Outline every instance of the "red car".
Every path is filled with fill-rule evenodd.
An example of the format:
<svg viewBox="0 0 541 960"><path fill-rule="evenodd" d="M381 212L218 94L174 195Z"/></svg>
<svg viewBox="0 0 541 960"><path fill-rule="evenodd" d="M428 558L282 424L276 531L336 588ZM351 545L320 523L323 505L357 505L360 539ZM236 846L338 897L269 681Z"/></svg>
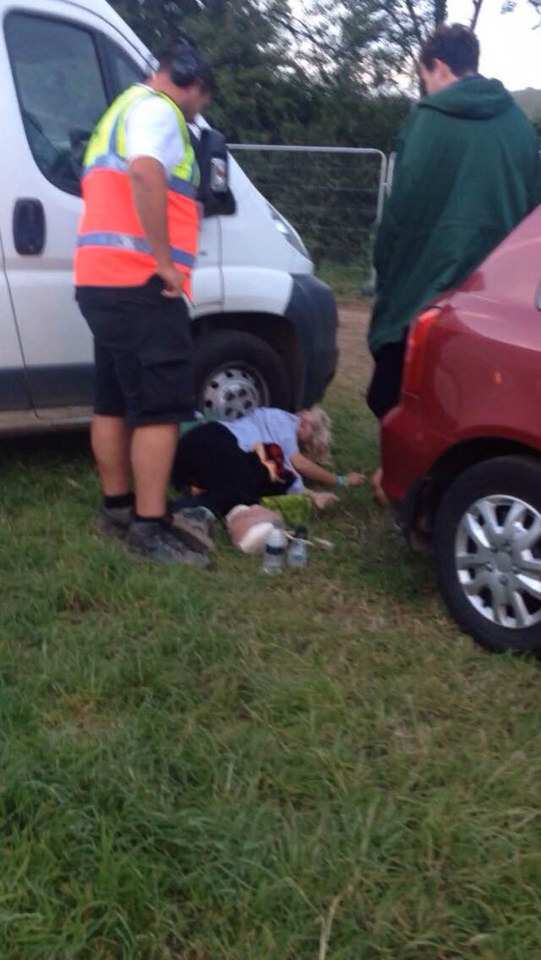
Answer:
<svg viewBox="0 0 541 960"><path fill-rule="evenodd" d="M383 486L388 497L398 506L401 526L411 543L422 537L432 541L439 587L455 620L487 649L541 652L541 205L502 242L458 290L443 295L418 317L410 331L400 404L388 413L382 424Z"/></svg>

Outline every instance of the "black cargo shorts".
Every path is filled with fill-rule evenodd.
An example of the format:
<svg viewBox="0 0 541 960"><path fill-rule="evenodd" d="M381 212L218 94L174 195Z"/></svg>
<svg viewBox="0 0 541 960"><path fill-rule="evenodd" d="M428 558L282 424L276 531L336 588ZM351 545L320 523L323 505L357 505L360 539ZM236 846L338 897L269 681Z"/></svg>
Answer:
<svg viewBox="0 0 541 960"><path fill-rule="evenodd" d="M77 287L76 299L94 338L95 364L95 412L100 415L122 417L132 426L179 422L193 417L194 399L190 321L187 305L183 299L173 299L162 296L163 280L155 274L145 285L137 287Z"/></svg>

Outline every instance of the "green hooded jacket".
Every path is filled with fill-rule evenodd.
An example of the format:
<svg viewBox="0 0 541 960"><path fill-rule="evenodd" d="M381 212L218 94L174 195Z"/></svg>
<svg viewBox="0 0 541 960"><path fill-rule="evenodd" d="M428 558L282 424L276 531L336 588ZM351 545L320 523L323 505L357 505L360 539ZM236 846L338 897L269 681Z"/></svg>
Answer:
<svg viewBox="0 0 541 960"><path fill-rule="evenodd" d="M374 262L378 277L377 296L369 333L369 345L373 354L384 345L401 341L414 317L439 293L457 286L541 200L541 168L538 143L533 128L500 81L476 75L461 78L444 89L422 99L406 121L400 135L391 192L387 200L376 239Z"/></svg>

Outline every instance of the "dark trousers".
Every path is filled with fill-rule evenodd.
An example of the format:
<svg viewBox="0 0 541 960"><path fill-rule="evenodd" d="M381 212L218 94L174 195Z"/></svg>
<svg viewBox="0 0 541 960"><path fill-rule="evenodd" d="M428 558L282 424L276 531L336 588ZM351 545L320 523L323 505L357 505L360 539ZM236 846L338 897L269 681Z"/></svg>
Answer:
<svg viewBox="0 0 541 960"><path fill-rule="evenodd" d="M374 356L374 369L372 379L368 389L367 398L367 403L370 409L380 421L387 412L399 403L406 347L406 339L398 343L387 344L380 348Z"/></svg>
<svg viewBox="0 0 541 960"><path fill-rule="evenodd" d="M255 453L244 453L239 447L235 438L227 428L217 423L208 423L194 428L179 439L172 471L172 483L179 491L194 484L205 492L197 498L197 503L206 506L217 516L224 516L234 507L240 504L253 505L268 492L277 492L270 483L268 472Z"/></svg>

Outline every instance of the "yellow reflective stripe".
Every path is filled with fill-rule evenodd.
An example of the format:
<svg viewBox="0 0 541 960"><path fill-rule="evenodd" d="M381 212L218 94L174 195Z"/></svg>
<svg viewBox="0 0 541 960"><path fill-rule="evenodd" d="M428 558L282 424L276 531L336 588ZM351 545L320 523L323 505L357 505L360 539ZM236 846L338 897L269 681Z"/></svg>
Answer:
<svg viewBox="0 0 541 960"><path fill-rule="evenodd" d="M137 86L132 86L117 97L99 121L87 147L84 159L85 166L92 164L96 157L108 154L110 152L115 152L116 145L110 143L111 134L123 111L127 107L139 97L145 94L145 89Z"/></svg>

